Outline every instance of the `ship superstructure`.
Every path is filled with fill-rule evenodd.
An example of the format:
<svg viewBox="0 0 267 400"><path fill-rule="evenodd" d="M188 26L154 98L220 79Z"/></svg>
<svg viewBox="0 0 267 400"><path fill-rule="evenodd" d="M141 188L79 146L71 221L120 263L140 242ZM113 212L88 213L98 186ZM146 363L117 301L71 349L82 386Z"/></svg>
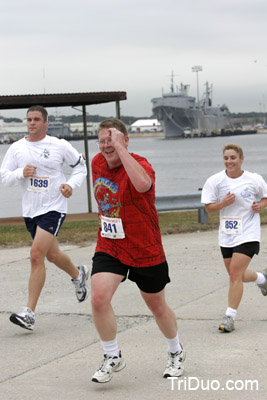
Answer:
<svg viewBox="0 0 267 400"><path fill-rule="evenodd" d="M174 92L173 76L172 74L171 85L171 91L161 97L155 98L152 99L153 107L152 106L154 116L160 121L164 128L166 138L176 137L180 137L184 136L184 130L189 128L198 132L198 134L206 135L219 134L224 129L230 126L229 114L229 110L226 105L216 106L212 106L212 89L207 81L205 85L205 92L202 100L198 103L195 97L189 96L189 85L180 84L180 89Z"/></svg>

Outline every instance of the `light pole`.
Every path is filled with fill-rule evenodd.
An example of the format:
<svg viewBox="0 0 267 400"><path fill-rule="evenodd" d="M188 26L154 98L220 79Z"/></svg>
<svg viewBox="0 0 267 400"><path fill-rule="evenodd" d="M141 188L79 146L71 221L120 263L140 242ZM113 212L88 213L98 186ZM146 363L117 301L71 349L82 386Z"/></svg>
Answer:
<svg viewBox="0 0 267 400"><path fill-rule="evenodd" d="M197 80L197 102L199 108L199 87L198 72L202 71L202 69L203 71L202 66L193 66L192 69L193 72L196 72Z"/></svg>

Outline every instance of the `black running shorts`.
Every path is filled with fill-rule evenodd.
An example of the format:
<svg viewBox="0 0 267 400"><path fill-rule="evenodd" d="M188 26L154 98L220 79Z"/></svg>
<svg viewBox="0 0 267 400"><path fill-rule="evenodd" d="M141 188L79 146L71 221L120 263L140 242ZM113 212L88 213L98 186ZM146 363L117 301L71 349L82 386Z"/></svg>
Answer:
<svg viewBox="0 0 267 400"><path fill-rule="evenodd" d="M252 259L254 255L259 253L260 249L260 244L257 240L253 242L246 242L232 248L222 247L221 246L221 251L223 258L232 258L233 253L238 253L246 255Z"/></svg>
<svg viewBox="0 0 267 400"><path fill-rule="evenodd" d="M165 285L170 282L168 271L168 266L167 261L157 265L148 267L134 267L123 264L117 259L104 252L97 252L93 257L93 263L91 275L98 273L104 272L108 272L124 276L122 283L127 278L136 283L140 290L146 293L157 293L164 289Z"/></svg>

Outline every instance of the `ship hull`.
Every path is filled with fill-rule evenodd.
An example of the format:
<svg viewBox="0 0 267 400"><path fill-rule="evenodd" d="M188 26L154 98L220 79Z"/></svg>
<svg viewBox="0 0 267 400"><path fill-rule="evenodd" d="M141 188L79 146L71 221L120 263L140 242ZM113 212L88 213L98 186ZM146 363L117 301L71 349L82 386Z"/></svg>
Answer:
<svg viewBox="0 0 267 400"><path fill-rule="evenodd" d="M153 113L164 127L165 135L167 137L184 137L184 130L189 127L193 130L197 130L210 135L217 134L228 126L229 122L228 115L224 115L204 114L201 110L193 109L194 110L171 107L166 106L164 105L153 107Z"/></svg>

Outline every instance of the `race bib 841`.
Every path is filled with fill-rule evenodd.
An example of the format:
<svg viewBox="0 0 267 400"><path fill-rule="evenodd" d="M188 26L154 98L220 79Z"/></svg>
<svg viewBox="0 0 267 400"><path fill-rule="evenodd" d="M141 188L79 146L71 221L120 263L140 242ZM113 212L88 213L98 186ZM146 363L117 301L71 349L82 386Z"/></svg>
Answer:
<svg viewBox="0 0 267 400"><path fill-rule="evenodd" d="M123 229L122 222L121 218L112 218L101 215L101 236L104 237L111 239L121 239L125 238L125 234Z"/></svg>

